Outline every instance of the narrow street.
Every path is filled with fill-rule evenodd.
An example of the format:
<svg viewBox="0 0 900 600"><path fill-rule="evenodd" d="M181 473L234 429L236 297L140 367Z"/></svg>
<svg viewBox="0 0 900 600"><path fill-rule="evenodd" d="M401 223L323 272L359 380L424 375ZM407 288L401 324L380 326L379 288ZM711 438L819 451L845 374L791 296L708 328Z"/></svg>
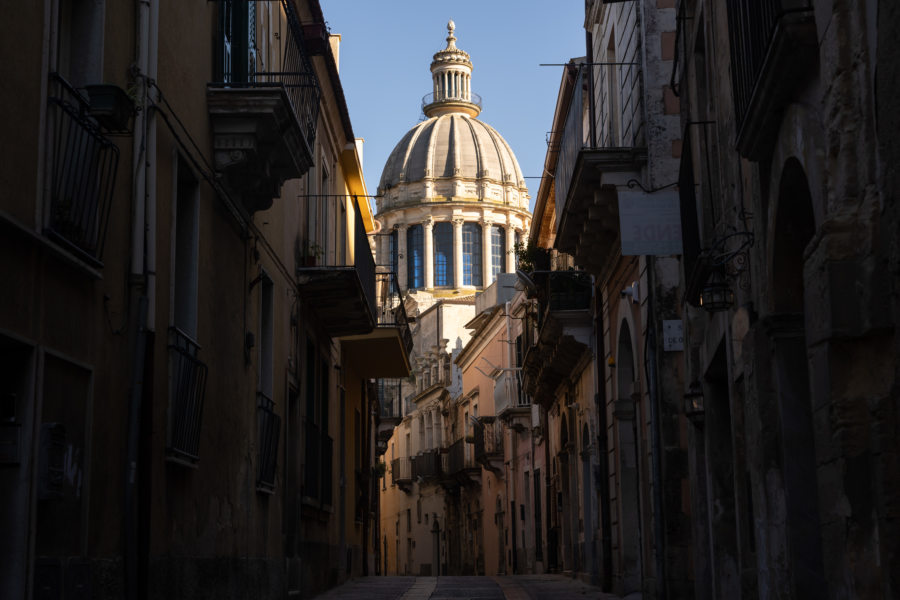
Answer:
<svg viewBox="0 0 900 600"><path fill-rule="evenodd" d="M578 580L559 575L518 575L514 576L458 576L424 577L393 576L383 577L366 577L352 580L317 597L316 600L549 600L571 600L587 598L605 600L617 600L619 596L604 593L597 587L588 585Z"/></svg>

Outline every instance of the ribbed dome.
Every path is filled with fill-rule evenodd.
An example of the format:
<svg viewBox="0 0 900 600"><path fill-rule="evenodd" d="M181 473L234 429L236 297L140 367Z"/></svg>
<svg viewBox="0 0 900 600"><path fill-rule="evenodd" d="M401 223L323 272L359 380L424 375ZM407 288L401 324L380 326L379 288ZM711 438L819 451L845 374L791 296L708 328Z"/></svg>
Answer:
<svg viewBox="0 0 900 600"><path fill-rule="evenodd" d="M401 183L410 183L430 179L459 179L473 181L487 181L524 188L525 184L519 165L511 148L497 131L485 123L464 113L455 112L432 117L420 123L407 132L391 153L385 165L379 187L382 192L390 189Z"/></svg>

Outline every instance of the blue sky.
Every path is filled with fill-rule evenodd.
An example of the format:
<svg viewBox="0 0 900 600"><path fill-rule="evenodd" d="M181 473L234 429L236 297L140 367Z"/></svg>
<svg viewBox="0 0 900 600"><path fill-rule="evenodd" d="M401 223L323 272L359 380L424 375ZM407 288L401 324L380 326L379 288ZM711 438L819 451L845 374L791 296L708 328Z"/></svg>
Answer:
<svg viewBox="0 0 900 600"><path fill-rule="evenodd" d="M561 67L540 67L540 63L561 63L585 53L584 4L578 0L543 1L535 0L454 0L446 3L429 0L319 0L332 33L341 33L340 73L355 135L364 138L364 170L369 194L375 194L386 159L401 137L421 119L421 98L432 90L429 67L434 53L446 46L446 22L452 18L456 25L457 46L470 54L474 67L471 89L483 99L483 111L478 118L494 127L510 144L526 177L540 177L546 152L546 134L549 130L562 73ZM535 197L540 179L527 178L531 198Z"/></svg>

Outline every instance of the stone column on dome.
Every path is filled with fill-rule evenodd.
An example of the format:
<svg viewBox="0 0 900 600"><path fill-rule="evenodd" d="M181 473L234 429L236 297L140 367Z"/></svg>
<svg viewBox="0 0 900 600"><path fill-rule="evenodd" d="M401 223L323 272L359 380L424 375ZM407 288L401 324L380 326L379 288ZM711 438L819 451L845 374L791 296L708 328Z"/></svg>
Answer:
<svg viewBox="0 0 900 600"><path fill-rule="evenodd" d="M516 228L513 227L511 223L508 223L506 229L506 248L507 252L506 261L506 272L512 273L515 272L516 267L515 244L515 236Z"/></svg>
<svg viewBox="0 0 900 600"><path fill-rule="evenodd" d="M454 283L453 284L454 288L460 289L463 284L463 243L462 228L465 220L461 218L455 218L452 220L453 228Z"/></svg>
<svg viewBox="0 0 900 600"><path fill-rule="evenodd" d="M494 281L492 265L492 240L491 229L493 222L491 216L487 215L482 218L482 261L483 283L483 288L487 288Z"/></svg>
<svg viewBox="0 0 900 600"><path fill-rule="evenodd" d="M400 223L395 225L397 232L397 248L398 262L397 267L398 273L396 274L397 278L397 282L400 290L406 290L408 286L407 273L407 231L408 225L404 223Z"/></svg>
<svg viewBox="0 0 900 600"><path fill-rule="evenodd" d="M433 230L434 222L433 218L429 217L422 223L423 230L424 246L424 281L426 289L434 289L434 273L433 269L434 265L433 234Z"/></svg>

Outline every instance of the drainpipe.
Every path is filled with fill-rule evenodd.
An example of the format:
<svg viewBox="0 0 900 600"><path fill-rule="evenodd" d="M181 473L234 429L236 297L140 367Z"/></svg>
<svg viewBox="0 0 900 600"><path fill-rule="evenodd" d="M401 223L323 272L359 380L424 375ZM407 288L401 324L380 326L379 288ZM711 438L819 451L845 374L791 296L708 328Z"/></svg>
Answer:
<svg viewBox="0 0 900 600"><path fill-rule="evenodd" d="M158 5L150 0L137 0L135 31L136 38L135 80L142 109L135 117L133 149L133 212L130 287L138 293L133 330L132 365L129 387L129 408L124 489L124 528L125 599L136 600L139 594L139 565L137 503L136 493L142 398L146 358L147 330L149 304L147 275L149 269L147 251L148 202L148 195L155 192L155 171L150 171L148 165L153 162L148 140L148 98L147 77L151 60L150 55L155 46L150 44L151 30L158 21ZM151 221L155 228L155 205ZM148 188L148 176L153 183Z"/></svg>
<svg viewBox="0 0 900 600"><path fill-rule="evenodd" d="M654 518L655 558L658 598L665 600L667 595L665 560L664 511L662 490L663 484L662 478L659 403L657 364L657 355L656 320L654 308L654 277L655 261L653 256L647 256L648 265L647 272L649 293L648 298L648 314L645 367L648 371L647 375L650 404L652 463Z"/></svg>

